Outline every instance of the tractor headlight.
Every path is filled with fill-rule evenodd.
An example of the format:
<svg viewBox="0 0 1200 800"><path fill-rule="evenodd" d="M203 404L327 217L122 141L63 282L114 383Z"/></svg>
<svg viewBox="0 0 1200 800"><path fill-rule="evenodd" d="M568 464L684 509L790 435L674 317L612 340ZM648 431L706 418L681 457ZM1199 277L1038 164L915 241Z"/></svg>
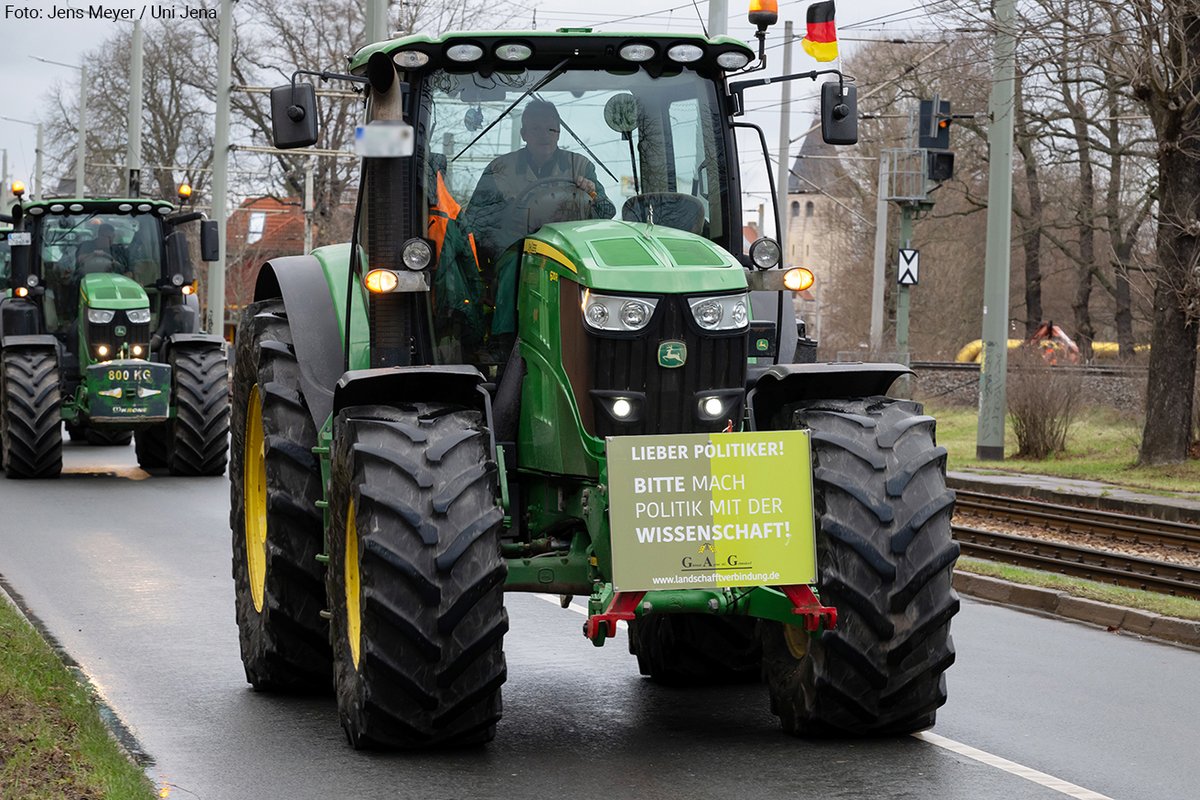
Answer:
<svg viewBox="0 0 1200 800"><path fill-rule="evenodd" d="M644 62L653 59L655 55L655 51L654 47L648 44L640 43L632 43L624 45L620 48L619 53L622 58L628 61L635 62Z"/></svg>
<svg viewBox="0 0 1200 800"><path fill-rule="evenodd" d="M718 65L724 69L729 70L739 70L745 67L750 61L750 55L740 51L727 51L717 56L716 60Z"/></svg>
<svg viewBox="0 0 1200 800"><path fill-rule="evenodd" d="M96 349L97 355L102 358L108 356L110 352L110 348L106 345L99 345Z"/></svg>
<svg viewBox="0 0 1200 800"><path fill-rule="evenodd" d="M89 308L87 314L89 322L97 324L105 324L109 323L113 320L115 312L113 310Z"/></svg>
<svg viewBox="0 0 1200 800"><path fill-rule="evenodd" d="M39 277L35 274L29 274L26 279L26 283L29 288L34 288L38 285L39 281Z"/></svg>
<svg viewBox="0 0 1200 800"><path fill-rule="evenodd" d="M657 298L637 298L592 294L589 290L585 290L582 305L585 323L592 329L615 332L633 332L643 329L652 317L658 301Z"/></svg>
<svg viewBox="0 0 1200 800"><path fill-rule="evenodd" d="M480 46L470 43L461 43L450 46L446 52L447 57L452 60L458 62L469 62L477 60L483 56L484 52Z"/></svg>
<svg viewBox="0 0 1200 800"><path fill-rule="evenodd" d="M732 295L712 297L690 298L688 302L696 323L705 330L735 330L747 328L749 312L749 294Z"/></svg>
<svg viewBox="0 0 1200 800"><path fill-rule="evenodd" d="M794 291L802 291L811 287L815 281L815 277L811 271L802 267L798 267L789 270L784 273L783 280L784 288Z"/></svg>
<svg viewBox="0 0 1200 800"><path fill-rule="evenodd" d="M151 322L151 311L147 308L142 309L131 309L126 311L126 316L131 323L140 324L145 324Z"/></svg>
<svg viewBox="0 0 1200 800"><path fill-rule="evenodd" d="M674 61L681 63L690 63L700 60L704 55L704 50L699 46L692 44L676 44L668 49L667 53L668 57Z"/></svg>
<svg viewBox="0 0 1200 800"><path fill-rule="evenodd" d="M393 61L402 69L415 69L425 66L430 60L428 54L419 51L411 50L398 52L393 55Z"/></svg>
<svg viewBox="0 0 1200 800"><path fill-rule="evenodd" d="M499 59L509 62L518 62L526 60L532 56L532 48L525 44L514 42L500 44L495 50L495 54Z"/></svg>
<svg viewBox="0 0 1200 800"><path fill-rule="evenodd" d="M131 352L134 357L141 357L144 352L144 348L140 345L132 345Z"/></svg>
<svg viewBox="0 0 1200 800"><path fill-rule="evenodd" d="M775 267L781 262L782 254L778 243L769 238L760 238L751 245L749 253L751 261L760 269L769 269Z"/></svg>
<svg viewBox="0 0 1200 800"><path fill-rule="evenodd" d="M425 269L432 262L433 250L429 242L420 238L411 238L403 244L401 253L403 262L408 269L418 271Z"/></svg>

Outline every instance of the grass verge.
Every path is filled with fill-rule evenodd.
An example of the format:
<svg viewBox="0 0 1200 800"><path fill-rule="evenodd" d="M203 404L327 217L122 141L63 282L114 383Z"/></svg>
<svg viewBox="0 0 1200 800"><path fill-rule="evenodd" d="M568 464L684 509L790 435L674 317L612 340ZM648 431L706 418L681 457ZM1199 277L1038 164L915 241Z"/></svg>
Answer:
<svg viewBox="0 0 1200 800"><path fill-rule="evenodd" d="M1154 493L1184 493L1200 499L1200 460L1193 459L1181 464L1147 467L1136 466L1142 421L1140 417L1105 408L1085 408L1069 429L1066 452L1041 460L1017 459L1011 456L1001 461L981 461L976 458L977 412L974 408L926 402L926 411L938 419L937 436L938 444L948 449L948 468L952 470L971 469L995 472L1030 473L1111 483L1119 487ZM1018 449L1010 420L1006 425L1005 453L1015 453Z"/></svg>
<svg viewBox="0 0 1200 800"><path fill-rule="evenodd" d="M1200 620L1200 601L1148 592L1116 586L994 562L961 557L956 564L956 570L997 578L1015 583L1061 591L1069 595L1167 616L1191 620Z"/></svg>
<svg viewBox="0 0 1200 800"><path fill-rule="evenodd" d="M0 597L0 799L12 800L149 800L156 796L153 787L140 768L129 760L104 726L89 691L77 681L41 637L4 597Z"/></svg>

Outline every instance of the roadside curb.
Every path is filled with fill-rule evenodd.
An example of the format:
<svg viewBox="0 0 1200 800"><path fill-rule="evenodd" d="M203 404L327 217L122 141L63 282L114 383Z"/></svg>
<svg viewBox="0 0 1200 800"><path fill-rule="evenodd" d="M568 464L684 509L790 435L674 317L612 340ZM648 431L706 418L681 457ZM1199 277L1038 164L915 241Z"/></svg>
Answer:
<svg viewBox="0 0 1200 800"><path fill-rule="evenodd" d="M1164 642L1200 649L1200 621L1175 618L1073 596L1061 591L1008 582L997 578L959 571L955 571L953 579L954 588L963 594L985 601L1034 611L1101 627L1111 632L1131 634Z"/></svg>

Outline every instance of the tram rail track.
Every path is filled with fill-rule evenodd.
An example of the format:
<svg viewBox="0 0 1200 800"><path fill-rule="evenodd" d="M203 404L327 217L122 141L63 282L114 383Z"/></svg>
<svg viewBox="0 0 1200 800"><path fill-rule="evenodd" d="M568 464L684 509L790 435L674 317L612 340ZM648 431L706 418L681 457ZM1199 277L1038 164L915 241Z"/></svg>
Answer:
<svg viewBox="0 0 1200 800"><path fill-rule="evenodd" d="M994 531L966 525L953 525L953 533L964 555L1170 595L1200 599L1200 566L1135 555L1118 550L1121 545L1147 545L1156 550L1200 554L1200 526L1147 517L1138 517L1018 498L967 491L957 491L957 512L999 520L1019 526L1019 531ZM1117 546L1112 550L1062 542L1063 533L1101 537ZM1059 534L1057 538L1038 536L1037 531L1051 528Z"/></svg>

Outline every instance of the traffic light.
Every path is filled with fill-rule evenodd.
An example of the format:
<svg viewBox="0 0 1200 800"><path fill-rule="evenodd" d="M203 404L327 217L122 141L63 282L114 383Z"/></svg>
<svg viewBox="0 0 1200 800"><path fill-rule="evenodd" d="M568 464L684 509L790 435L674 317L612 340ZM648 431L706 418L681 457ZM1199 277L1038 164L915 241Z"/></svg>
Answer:
<svg viewBox="0 0 1200 800"><path fill-rule="evenodd" d="M951 101L936 99L930 100L921 100L919 104L918 133L918 146L923 149L944 150L949 149L949 140L951 120Z"/></svg>

